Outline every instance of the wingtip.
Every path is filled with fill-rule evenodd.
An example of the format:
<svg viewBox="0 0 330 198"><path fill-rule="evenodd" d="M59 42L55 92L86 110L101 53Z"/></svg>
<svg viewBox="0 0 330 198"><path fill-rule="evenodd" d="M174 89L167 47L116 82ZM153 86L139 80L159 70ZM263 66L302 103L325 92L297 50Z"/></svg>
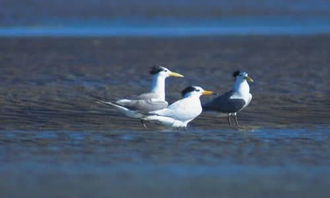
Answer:
<svg viewBox="0 0 330 198"><path fill-rule="evenodd" d="M116 104L114 102L103 100L105 99L98 96L90 94L89 95L89 96L91 99L92 100L96 103L99 104L114 105Z"/></svg>
<svg viewBox="0 0 330 198"><path fill-rule="evenodd" d="M115 105L113 102L101 100L96 100L95 102L99 104L113 105Z"/></svg>

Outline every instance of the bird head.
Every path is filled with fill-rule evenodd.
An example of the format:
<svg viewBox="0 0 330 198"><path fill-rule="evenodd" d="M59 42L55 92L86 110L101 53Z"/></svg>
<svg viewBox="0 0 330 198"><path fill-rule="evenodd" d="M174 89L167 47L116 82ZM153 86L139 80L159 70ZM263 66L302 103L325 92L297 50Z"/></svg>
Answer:
<svg viewBox="0 0 330 198"><path fill-rule="evenodd" d="M212 91L204 90L204 89L198 86L190 86L186 88L181 92L181 93L183 97L198 96L198 97L202 95L211 95L216 94Z"/></svg>
<svg viewBox="0 0 330 198"><path fill-rule="evenodd" d="M254 82L254 80L250 77L249 76L247 72L242 72L238 70L234 72L233 73L233 77L240 80L247 80L249 82Z"/></svg>
<svg viewBox="0 0 330 198"><path fill-rule="evenodd" d="M165 67L157 65L152 67L149 73L152 75L156 75L161 76L166 78L169 77L184 77L184 76L178 73L170 71L170 70Z"/></svg>

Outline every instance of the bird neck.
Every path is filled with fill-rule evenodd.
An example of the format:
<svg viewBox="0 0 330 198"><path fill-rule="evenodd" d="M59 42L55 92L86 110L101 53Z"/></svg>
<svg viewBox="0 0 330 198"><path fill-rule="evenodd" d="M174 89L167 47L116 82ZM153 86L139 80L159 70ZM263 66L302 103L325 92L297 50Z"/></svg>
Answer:
<svg viewBox="0 0 330 198"><path fill-rule="evenodd" d="M159 99L166 101L165 100L165 81L166 77L159 75L154 75L152 81L152 85L151 92L155 93L155 94L159 95Z"/></svg>
<svg viewBox="0 0 330 198"><path fill-rule="evenodd" d="M186 100L192 101L190 102L196 101L200 103L200 95L194 94L189 94L189 93L183 96L185 97L182 97Z"/></svg>
<svg viewBox="0 0 330 198"><path fill-rule="evenodd" d="M195 99L199 99L200 97L200 95L188 93L184 95L183 98L188 98Z"/></svg>
<svg viewBox="0 0 330 198"><path fill-rule="evenodd" d="M248 82L247 83L246 79L236 79L236 81L233 87L233 89L235 92L239 92L241 95L245 95L250 93L250 90Z"/></svg>

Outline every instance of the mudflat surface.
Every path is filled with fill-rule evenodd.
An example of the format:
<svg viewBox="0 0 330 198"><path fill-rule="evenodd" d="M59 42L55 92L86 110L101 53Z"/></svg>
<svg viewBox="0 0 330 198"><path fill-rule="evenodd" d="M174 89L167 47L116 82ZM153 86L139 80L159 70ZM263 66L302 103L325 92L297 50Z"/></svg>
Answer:
<svg viewBox="0 0 330 198"><path fill-rule="evenodd" d="M297 17L329 16L329 2L324 0L300 0L298 4L295 0L251 0L247 2L243 0L236 0L235 2L223 0L206 0L202 1L196 0L184 0L180 1L174 0L168 0L165 2L161 0L142 0L138 1L126 0L117 1L101 0L96 1L84 0L59 0L55 1L51 0L33 0L29 1L15 0L2 0L0 10L1 14L0 25L41 25L49 23L57 24L58 22L79 20L83 23L90 20L98 20L102 19L107 21L120 18L130 18L134 20L143 18L147 19L162 18L170 18L174 19L183 18L191 18L192 21L203 18L207 19L231 16L288 16Z"/></svg>
<svg viewBox="0 0 330 198"><path fill-rule="evenodd" d="M226 197L329 197L328 185L330 176L329 89L330 36L295 36L244 36L239 37L146 38L14 38L0 39L0 176L7 179L0 181L0 193L2 197L108 197L112 195L118 197L134 196L139 197L199 197L203 196ZM227 127L226 119L203 114L191 123L187 131L175 131L152 125L147 129L143 128L138 120L123 117L112 109L95 103L95 96L110 100L138 94L149 90L150 83L149 68L156 64L162 64L174 71L184 74L184 79L167 79L167 97L170 103L180 98L179 92L188 85L197 85L221 93L230 89L233 82L231 74L236 69L247 71L256 82L250 86L253 97L252 103L239 114L241 129ZM203 101L210 99L204 96Z"/></svg>
<svg viewBox="0 0 330 198"><path fill-rule="evenodd" d="M329 53L330 37L326 36L304 37L250 37L213 37L165 39L145 38L69 39L48 39L44 38L24 39L1 39L0 56L0 79L1 129L59 129L72 130L82 128L86 130L117 128L123 127L122 122L126 122L125 129L138 125L135 120L119 117L113 110L95 103L91 95L111 99L116 99L149 91L150 87L150 77L148 73L150 67L156 64L162 64L177 72L183 73L186 77L182 79L171 78L167 80L167 97L170 103L180 98L180 91L189 85L197 85L221 93L228 91L233 83L232 72L237 69L247 71L256 82L250 86L253 97L251 105L239 115L243 125L257 127L288 127L321 126L330 124L329 101L330 91L329 66L330 58ZM192 123L192 126L211 128L226 127L225 119L218 119L204 115ZM211 98L204 96L203 102Z"/></svg>

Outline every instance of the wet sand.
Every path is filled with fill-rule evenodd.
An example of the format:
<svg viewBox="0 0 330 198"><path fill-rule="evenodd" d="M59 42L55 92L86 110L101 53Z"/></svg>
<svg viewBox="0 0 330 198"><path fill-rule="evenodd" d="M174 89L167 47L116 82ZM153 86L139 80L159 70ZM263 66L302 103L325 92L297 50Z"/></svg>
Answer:
<svg viewBox="0 0 330 198"><path fill-rule="evenodd" d="M221 93L230 89L233 81L231 74L236 69L247 70L256 81L251 87L253 98L251 105L239 115L243 126L250 125L257 128L282 127L328 126L330 122L329 103L328 99L330 94L329 66L330 36L300 37L258 37L214 37L165 39L148 38L60 39L37 38L31 39L1 39L0 59L1 71L0 103L2 107L0 112L2 129L61 129L66 130L81 129L90 130L99 129L103 130L120 128L123 121L127 123L125 129L138 125L135 120L120 117L112 110L96 104L90 95L112 99L139 93L149 90L150 78L148 71L153 64L163 64L185 75L185 79L168 79L167 84L167 95L170 101L174 101L181 97L179 92L188 85L198 85ZM192 123L192 126L211 128L222 128L227 126L225 119L217 119L204 115ZM203 97L204 102L209 98Z"/></svg>
<svg viewBox="0 0 330 198"><path fill-rule="evenodd" d="M0 177L6 179L0 181L0 197L102 197L109 195L120 197L134 196L173 197L266 197L327 197L330 172L329 129L330 118L329 107L330 90L329 86L330 36L268 36L263 37L243 36L239 37L145 38L22 38L0 39ZM136 120L123 117L111 109L95 103L94 96L110 99L137 94L148 90L150 78L146 71L154 64L163 64L185 75L185 79L168 79L167 84L167 96L170 102L180 98L179 92L188 85L198 85L221 93L230 89L233 81L231 74L236 69L247 70L256 82L250 87L253 94L252 104L238 115L242 126L239 130L227 127L226 118L218 118L205 114L194 120L186 131L165 130L155 126L145 129Z"/></svg>

